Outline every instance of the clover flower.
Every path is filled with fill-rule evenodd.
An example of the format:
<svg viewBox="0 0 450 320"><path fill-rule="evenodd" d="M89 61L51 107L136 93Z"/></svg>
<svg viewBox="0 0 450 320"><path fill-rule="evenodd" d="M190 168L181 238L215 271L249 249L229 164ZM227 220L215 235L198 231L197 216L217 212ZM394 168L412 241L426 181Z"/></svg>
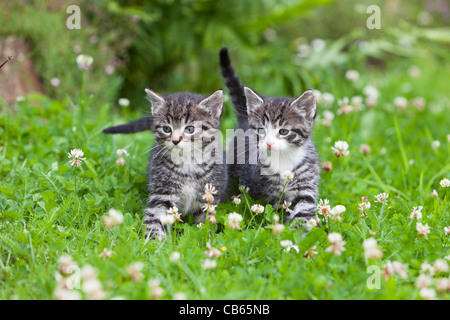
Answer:
<svg viewBox="0 0 450 320"><path fill-rule="evenodd" d="M338 205L334 207L330 210L330 215L331 219L335 222L340 222L344 219L341 216L341 214L345 212L346 210L345 206L341 205Z"/></svg>
<svg viewBox="0 0 450 320"><path fill-rule="evenodd" d="M169 215L165 215L160 218L161 223L164 225L171 225L175 223L176 219L174 216L175 215L170 214Z"/></svg>
<svg viewBox="0 0 450 320"><path fill-rule="evenodd" d="M375 196L376 199L375 202L380 202L378 203L386 204L387 202L387 198L388 200L389 194L387 193L381 193Z"/></svg>
<svg viewBox="0 0 450 320"><path fill-rule="evenodd" d="M92 64L94 60L93 58L87 55L82 54L77 56L76 61L79 69L82 70L88 70Z"/></svg>
<svg viewBox="0 0 450 320"><path fill-rule="evenodd" d="M254 204L251 208L251 209L255 214L259 214L263 212L264 212L264 206L263 206L259 204Z"/></svg>
<svg viewBox="0 0 450 320"><path fill-rule="evenodd" d="M327 217L330 215L331 207L329 203L329 200L325 199L324 200L320 199L318 204L317 207L318 214L322 215L326 217Z"/></svg>
<svg viewBox="0 0 450 320"><path fill-rule="evenodd" d="M211 246L212 245L208 242L207 244L208 250L204 251L204 255L205 254L207 258L215 258L219 257L222 253L216 248Z"/></svg>
<svg viewBox="0 0 450 320"><path fill-rule="evenodd" d="M288 181L292 181L294 177L294 173L289 171L286 171L283 175L283 180Z"/></svg>
<svg viewBox="0 0 450 320"><path fill-rule="evenodd" d="M417 207L413 207L413 210L411 214L410 218L415 219L420 219L422 218L422 214L421 210L424 208L421 206Z"/></svg>
<svg viewBox="0 0 450 320"><path fill-rule="evenodd" d="M342 236L338 233L331 233L328 235L328 239L331 243L330 247L326 248L325 251L330 252L331 252L335 255L341 255L342 252L346 250L344 246L346 242L342 240Z"/></svg>
<svg viewBox="0 0 450 320"><path fill-rule="evenodd" d="M212 269L216 268L217 264L216 260L206 259L205 260L202 265L202 269L206 270L211 269Z"/></svg>
<svg viewBox="0 0 450 320"><path fill-rule="evenodd" d="M177 207L176 206L168 209L168 213L174 216L174 222L183 222L182 218L181 220L182 213L180 212L179 211Z"/></svg>
<svg viewBox="0 0 450 320"><path fill-rule="evenodd" d="M397 261L387 261L383 266L383 272L386 281L388 280L390 276L397 274L404 279L407 278L407 274L406 269L403 265L403 264Z"/></svg>
<svg viewBox="0 0 450 320"><path fill-rule="evenodd" d="M104 249L99 255L100 258L104 258L111 257L112 255L112 251L110 251L106 248L104 248Z"/></svg>
<svg viewBox="0 0 450 320"><path fill-rule="evenodd" d="M233 212L228 215L228 224L229 228L234 229L240 229L240 223L243 219L243 217L239 214L235 212Z"/></svg>
<svg viewBox="0 0 450 320"><path fill-rule="evenodd" d="M332 149L334 155L339 158L345 156L347 156L349 153L349 146L347 142L343 141L336 141L334 145L335 146L330 148Z"/></svg>
<svg viewBox="0 0 450 320"><path fill-rule="evenodd" d="M309 258L313 259L316 254L317 256L318 252L314 250L318 249L317 248L315 244L314 246L313 246L306 251L304 255L305 258Z"/></svg>
<svg viewBox="0 0 450 320"><path fill-rule="evenodd" d="M155 300L160 298L163 295L164 291L160 286L160 282L159 279L149 279L147 283L150 288L151 293L150 294L151 299Z"/></svg>
<svg viewBox="0 0 450 320"><path fill-rule="evenodd" d="M238 205L242 202L241 201L240 195L236 196L232 196L231 198L234 204Z"/></svg>
<svg viewBox="0 0 450 320"><path fill-rule="evenodd" d="M440 186L444 188L446 187L450 187L450 180L446 178L445 178L441 180L439 184L440 184Z"/></svg>
<svg viewBox="0 0 450 320"><path fill-rule="evenodd" d="M123 217L122 213L114 209L110 209L108 212L108 216L102 216L105 226L109 229L114 226L117 226L123 223Z"/></svg>
<svg viewBox="0 0 450 320"><path fill-rule="evenodd" d="M169 259L171 262L175 262L179 260L181 256L182 255L178 252L173 252L170 257Z"/></svg>
<svg viewBox="0 0 450 320"><path fill-rule="evenodd" d="M374 238L370 238L365 240L364 240L363 244L365 257L369 259L380 259L382 256L382 252L379 247L376 240Z"/></svg>
<svg viewBox="0 0 450 320"><path fill-rule="evenodd" d="M348 70L345 75L346 79L352 81L356 81L359 79L359 75L360 76L358 71L354 70Z"/></svg>
<svg viewBox="0 0 450 320"><path fill-rule="evenodd" d="M365 144L361 144L360 147L360 153L365 155L370 153L371 151L371 149L369 145Z"/></svg>
<svg viewBox="0 0 450 320"><path fill-rule="evenodd" d="M141 272L143 270L144 266L145 265L141 262L136 262L126 267L126 271L127 273L133 281L138 282L142 280L143 276Z"/></svg>
<svg viewBox="0 0 450 320"><path fill-rule="evenodd" d="M68 157L72 159L70 161L72 166L80 166L82 161L86 160L86 158L82 158L84 154L82 150L78 149L73 149L68 153Z"/></svg>
<svg viewBox="0 0 450 320"><path fill-rule="evenodd" d="M423 225L423 224L418 222L416 225L416 229L420 237L424 237L428 235L430 232L430 226L429 228L428 224Z"/></svg>

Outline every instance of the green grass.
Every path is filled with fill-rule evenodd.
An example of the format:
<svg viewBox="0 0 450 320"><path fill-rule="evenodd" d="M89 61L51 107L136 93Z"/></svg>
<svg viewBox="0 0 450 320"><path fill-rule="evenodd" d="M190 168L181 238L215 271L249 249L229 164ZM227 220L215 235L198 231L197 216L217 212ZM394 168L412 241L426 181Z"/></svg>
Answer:
<svg viewBox="0 0 450 320"><path fill-rule="evenodd" d="M109 105L97 106L89 103L81 114L77 103L68 98L63 101L53 101L41 95L30 95L10 108L2 104L0 116L0 299L53 299L57 281L54 276L59 267L58 258L69 254L80 268L91 264L98 272L98 278L107 294L106 298L149 299L151 292L147 280L158 278L164 291L160 299L173 299L177 293L184 293L188 299L420 299L416 282L424 262L431 263L450 254L448 240L443 228L450 225L450 189L440 187L438 182L445 177L450 178L450 150L448 118L449 102L443 83L449 71L447 66L417 61L423 72L419 79L408 78L406 65L391 66L385 74L367 73L354 85L342 77L323 84L324 88L333 85L335 98L362 94L362 88L368 83L374 83L381 92L378 107L335 117L332 126L327 127L316 121L315 139L322 161L332 161L333 171L322 172L320 188L321 198L328 198L332 205L343 205L347 208L340 223L331 222L329 231L325 220L303 238L301 230L292 231L287 228L280 234L274 235L269 227L273 220L273 209L267 205L265 212L253 218L248 206L263 200L254 201L246 194L239 206L229 201L217 207L217 224L198 227L189 219L175 228L164 241L145 241L142 234L142 215L147 199L146 166L153 139L150 133L111 136L100 133L105 127L138 118L144 114L127 110L112 113ZM373 273L366 270L370 266L382 267L389 260L395 260L407 265L407 277L392 276L387 281L380 275L380 289L369 289L366 282ZM413 99L416 91L428 101L423 112L418 111L410 105L403 111L392 106L393 99L400 94ZM343 234L346 250L338 257L324 250L329 246L327 231ZM410 218L412 207L424 206L422 222L430 226L431 232L425 239L417 236L416 221ZM378 260L365 259L362 241L373 236L382 248L383 256ZM221 250L215 269L202 270L207 242ZM124 222L120 225L107 230L102 218L112 207L124 213ZM331 147L338 140L346 140L350 146L350 155L338 159L332 154ZM83 149L86 159L79 168L71 167L67 154L73 148ZM142 281L133 281L125 269L134 262L143 262ZM244 218L240 230L229 229L226 222L229 212L239 212ZM367 217L361 217L358 224L358 206L362 196L367 196L372 204ZM130 154L124 166L117 166L116 150L125 147ZM280 240L290 240L299 246L300 254L293 249L285 253ZM389 200L385 207L375 201L375 194L389 192ZM304 258L303 253L315 244L318 254L312 259ZM373 149L369 155L360 155L359 146L363 142ZM408 81L413 89L408 93L402 92L401 85ZM110 258L98 257L105 248L114 252ZM178 261L172 262L169 257L176 251L182 255ZM436 150L430 146L435 139L442 143ZM435 274L434 279L450 276L446 272ZM434 188L439 194L439 199L429 195ZM75 182L75 170L77 170L77 195L74 194ZM448 299L448 294L437 293L439 299ZM336 111L339 105L335 102L330 110ZM231 118L226 118L226 124L234 123ZM324 113L319 103L319 117ZM144 101L141 110L149 108ZM80 208L78 217L76 199ZM231 105L227 101L228 115Z"/></svg>

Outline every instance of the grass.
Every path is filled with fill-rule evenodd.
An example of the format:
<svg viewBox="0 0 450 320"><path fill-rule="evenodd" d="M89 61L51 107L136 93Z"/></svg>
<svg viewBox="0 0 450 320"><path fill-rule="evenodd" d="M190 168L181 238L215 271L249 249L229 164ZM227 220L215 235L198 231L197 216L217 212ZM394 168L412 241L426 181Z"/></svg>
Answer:
<svg viewBox="0 0 450 320"><path fill-rule="evenodd" d="M450 225L450 189L440 187L438 182L445 177L450 178L450 149L448 119L449 101L443 86L449 68L417 61L427 82L408 77L406 65L390 66L393 71L385 74L367 73L354 85L344 78L333 80L335 98L343 98L339 86L348 95L362 95L362 88L371 81L380 91L380 97L376 108L336 116L329 128L318 120L314 130L316 144L322 161L331 161L334 170L323 173L320 188L321 198L330 200L332 206L340 204L346 207L342 222L328 224L326 220L303 237L301 230L292 231L288 228L276 236L272 231L274 209L267 205L264 213L254 217L249 209L254 203L264 204L264 200L255 200L243 193L239 206L229 201L217 207L217 224L198 226L190 220L180 224L162 241L145 241L142 234L142 215L147 200L146 167L152 140L151 133L109 136L100 132L105 127L138 118L143 114L126 109L111 114L110 105L96 106L86 100L86 110L80 110L78 104L69 97L62 101L54 101L44 96L33 94L9 108L3 104L0 116L0 299L54 299L57 282L55 275L60 266L58 258L69 254L80 268L90 265L95 268L107 298L151 299L150 279L158 279L163 292L161 299L172 299L182 292L189 299L420 299L420 291L416 284L423 262L432 263L449 255L450 250L444 228ZM394 275L387 280L379 273L379 288L369 289L367 281L389 261L395 260L407 265L407 278ZM411 101L417 90L427 101L424 111L418 111L409 104L406 109L397 109L392 103L395 96L404 94ZM346 250L340 256L324 250L330 245L326 232L337 232L343 235ZM384 254L380 260L364 258L363 240L375 237ZM416 221L410 218L413 207L424 206L421 222L430 226L431 233L422 239L417 235ZM202 269L208 241L222 253L216 260L217 267L206 270ZM124 214L123 224L107 229L102 218L112 207ZM71 167L66 153L75 148L83 149L86 159L79 168ZM336 140L346 140L350 146L350 155L340 158L334 157L331 148ZM229 212L239 212L244 218L239 231L226 226ZM142 262L141 280L134 282L126 268L136 262ZM372 205L366 217L359 217L358 205L362 196L367 196ZM130 154L124 166L118 166L116 151L125 147ZM289 240L298 245L299 253L292 249L286 252L280 244L280 240ZM375 196L382 192L390 193L387 206L374 202ZM304 258L304 253L315 245L318 253L313 259ZM358 146L363 143L371 146L371 154L361 155ZM448 278L448 272L436 272L433 279ZM99 258L105 248L113 252L111 257ZM404 82L410 83L411 90L405 93L400 88ZM179 252L181 256L176 262L170 259L173 252ZM448 299L448 293L437 292L438 299ZM433 140L440 140L440 148L432 149ZM439 198L429 195L434 188L438 191ZM334 112L339 108L335 100L331 108ZM319 117L323 116L323 108L319 103ZM82 290L77 289L83 298L88 298ZM75 194L75 168L78 177ZM225 108L232 109L228 101Z"/></svg>

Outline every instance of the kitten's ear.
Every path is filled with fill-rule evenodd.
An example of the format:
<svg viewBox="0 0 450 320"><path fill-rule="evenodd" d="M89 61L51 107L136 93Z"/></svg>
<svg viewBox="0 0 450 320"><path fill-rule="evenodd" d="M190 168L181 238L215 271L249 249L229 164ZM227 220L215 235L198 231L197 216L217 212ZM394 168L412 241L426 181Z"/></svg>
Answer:
<svg viewBox="0 0 450 320"><path fill-rule="evenodd" d="M254 112L254 111L262 106L264 102L262 98L254 92L254 91L247 87L244 87L245 97L246 95L247 112L250 113Z"/></svg>
<svg viewBox="0 0 450 320"><path fill-rule="evenodd" d="M150 101L152 106L151 111L152 109L152 115L156 115L166 103L163 97L162 97L151 90L146 88L145 91L147 95L148 100Z"/></svg>
<svg viewBox="0 0 450 320"><path fill-rule="evenodd" d="M305 117L310 119L314 119L316 116L316 99L313 90L307 90L299 97L291 103L291 106L297 109L301 115Z"/></svg>
<svg viewBox="0 0 450 320"><path fill-rule="evenodd" d="M224 99L224 95L222 90L218 90L206 98L201 101L198 106L203 109L207 110L210 114L216 117L220 117L222 111Z"/></svg>

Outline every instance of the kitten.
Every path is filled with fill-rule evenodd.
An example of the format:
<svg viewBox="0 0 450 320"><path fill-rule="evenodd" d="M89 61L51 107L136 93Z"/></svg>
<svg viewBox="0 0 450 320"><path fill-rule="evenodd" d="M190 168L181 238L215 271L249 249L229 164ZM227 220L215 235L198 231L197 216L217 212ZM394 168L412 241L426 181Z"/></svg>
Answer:
<svg viewBox="0 0 450 320"><path fill-rule="evenodd" d="M231 64L227 49L223 48L220 52L220 63L224 80L237 114L240 129L249 132L250 141L245 144L246 159L244 165L237 164L234 169L238 176L242 185L249 187L249 192L256 198L263 198L276 209L286 181L284 177L287 172L295 173L293 180L289 181L283 195L281 204L291 203L284 218L285 224L296 219L303 219L303 224L308 220L315 217L316 205L320 175L318 154L312 140L312 131L316 114L316 100L312 90L307 90L297 99L281 97L262 97L249 88L242 85Z"/></svg>
<svg viewBox="0 0 450 320"><path fill-rule="evenodd" d="M130 133L150 129L154 135L155 143L148 164L148 177L149 195L148 206L145 210L145 223L149 237L161 239L167 230L163 220L169 213L170 208L177 207L184 215L193 214L195 223L205 222L205 212L201 209L205 202L201 197L205 192L205 185L210 184L216 188L218 193L214 195L214 205L227 198L228 188L228 180L227 167L224 161L221 141L216 137L219 130L224 98L223 92L219 90L207 97L190 93L179 93L168 95L160 95L146 88L147 95L152 105L152 116L143 118L124 125L104 129L104 133Z"/></svg>

